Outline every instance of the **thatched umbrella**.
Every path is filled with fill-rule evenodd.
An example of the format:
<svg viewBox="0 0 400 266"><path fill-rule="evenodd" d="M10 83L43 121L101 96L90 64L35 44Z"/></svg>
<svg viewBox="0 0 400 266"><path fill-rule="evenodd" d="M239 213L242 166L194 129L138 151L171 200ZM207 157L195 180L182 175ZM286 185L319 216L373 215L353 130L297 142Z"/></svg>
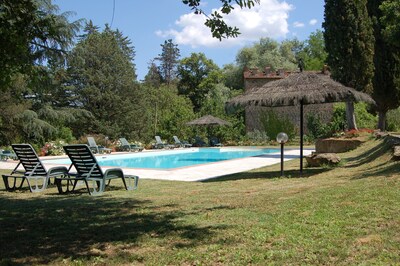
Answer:
<svg viewBox="0 0 400 266"><path fill-rule="evenodd" d="M302 173L303 165L303 105L308 104L315 104L339 102L350 101L362 101L375 104L374 100L367 94L357 91L331 79L329 75L313 72L300 72L291 74L286 78L270 82L260 87L256 87L247 91L243 94L232 99L225 105L229 111L238 106L247 106L251 105L258 106L267 106L271 107L300 105L300 173Z"/></svg>
<svg viewBox="0 0 400 266"><path fill-rule="evenodd" d="M186 123L188 125L206 125L210 126L219 125L231 125L231 123L219 118L215 117L211 115L207 115Z"/></svg>
<svg viewBox="0 0 400 266"><path fill-rule="evenodd" d="M211 115L207 115L186 123L186 125L194 125L207 126L207 136L210 140L210 127L215 126L229 126L232 124L229 122L224 120L217 117L215 117Z"/></svg>

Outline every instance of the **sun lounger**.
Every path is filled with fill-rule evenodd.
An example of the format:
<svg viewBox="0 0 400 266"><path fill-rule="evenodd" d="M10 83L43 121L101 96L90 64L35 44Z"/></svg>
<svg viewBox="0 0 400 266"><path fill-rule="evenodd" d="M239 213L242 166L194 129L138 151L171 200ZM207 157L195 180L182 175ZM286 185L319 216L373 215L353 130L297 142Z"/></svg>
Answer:
<svg viewBox="0 0 400 266"><path fill-rule="evenodd" d="M172 149L176 146L172 145L171 145L162 141L160 136L155 136L156 141L155 148L160 149L166 148L167 149Z"/></svg>
<svg viewBox="0 0 400 266"><path fill-rule="evenodd" d="M175 142L175 146L178 147L183 147L185 148L192 147L192 144L189 143L184 141L182 143L177 136L173 136L173 138Z"/></svg>
<svg viewBox="0 0 400 266"><path fill-rule="evenodd" d="M91 150L95 153L111 153L112 150L103 146L99 145L97 145L95 139L92 137L87 137L88 143Z"/></svg>
<svg viewBox="0 0 400 266"><path fill-rule="evenodd" d="M198 136L197 137L196 135L195 140L193 144L194 147L203 147L207 146L206 142L203 140Z"/></svg>
<svg viewBox="0 0 400 266"><path fill-rule="evenodd" d="M8 161L6 160L11 159L16 160L19 158L16 155L16 154L9 150L0 150L0 160Z"/></svg>
<svg viewBox="0 0 400 266"><path fill-rule="evenodd" d="M92 195L99 195L103 193L106 187L110 183L112 179L121 179L126 190L132 190L136 189L138 185L139 177L132 175L125 175L121 168L113 168L103 171L98 163L96 158L88 146L84 144L80 144L76 145L68 145L63 147L66 153L71 160L72 164L67 175L62 177L57 177L55 181L60 194L76 191L75 190L79 181L83 181L89 194ZM76 169L76 173L71 173L72 167Z"/></svg>
<svg viewBox="0 0 400 266"><path fill-rule="evenodd" d="M128 142L125 138L120 138L121 146L121 148L125 151L135 151L133 152L139 151L139 152L143 151L144 148L136 144L132 144Z"/></svg>
<svg viewBox="0 0 400 266"><path fill-rule="evenodd" d="M33 148L30 144L13 144L12 147L19 162L12 172L8 175L2 175L6 190L9 191L13 191L17 189L21 189L26 179L28 185L31 192L40 192L46 189L48 184L50 183L50 178L63 176L67 174L68 170L66 167L53 167L47 170L46 169ZM18 169L21 165L24 169Z"/></svg>
<svg viewBox="0 0 400 266"><path fill-rule="evenodd" d="M221 147L224 145L218 140L219 139L215 137L211 137L210 140L210 146L217 147Z"/></svg>

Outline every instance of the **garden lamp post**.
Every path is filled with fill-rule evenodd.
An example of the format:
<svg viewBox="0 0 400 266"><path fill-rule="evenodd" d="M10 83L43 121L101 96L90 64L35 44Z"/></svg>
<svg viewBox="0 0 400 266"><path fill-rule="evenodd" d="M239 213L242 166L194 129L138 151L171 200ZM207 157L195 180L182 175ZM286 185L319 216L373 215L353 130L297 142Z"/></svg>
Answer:
<svg viewBox="0 0 400 266"><path fill-rule="evenodd" d="M281 144L281 176L283 176L284 170L284 145L288 140L288 135L286 133L282 132L279 132L276 138L277 142Z"/></svg>

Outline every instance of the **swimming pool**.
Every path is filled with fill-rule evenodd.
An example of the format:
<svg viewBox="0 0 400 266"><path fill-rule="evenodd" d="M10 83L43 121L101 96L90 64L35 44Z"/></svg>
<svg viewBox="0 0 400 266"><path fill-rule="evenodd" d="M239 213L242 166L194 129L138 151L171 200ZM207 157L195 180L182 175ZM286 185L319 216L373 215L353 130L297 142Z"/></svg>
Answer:
<svg viewBox="0 0 400 266"><path fill-rule="evenodd" d="M171 169L209 163L248 157L279 152L279 149L238 148L189 148L191 149L174 150L168 151L146 152L127 154L97 156L97 160L101 166L128 168L162 169ZM52 164L69 164L72 162L68 159L57 159L55 160L46 160L47 163Z"/></svg>

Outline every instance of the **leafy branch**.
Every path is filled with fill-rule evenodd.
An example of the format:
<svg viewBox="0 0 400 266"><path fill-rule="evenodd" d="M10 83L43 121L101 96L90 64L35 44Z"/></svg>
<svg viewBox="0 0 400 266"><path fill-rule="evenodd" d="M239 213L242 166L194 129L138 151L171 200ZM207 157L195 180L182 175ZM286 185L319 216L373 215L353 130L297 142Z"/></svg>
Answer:
<svg viewBox="0 0 400 266"><path fill-rule="evenodd" d="M213 37L219 39L220 41L224 38L236 38L240 34L239 30L235 25L234 27L227 25L223 18L223 14L228 15L235 7L230 3L234 2L241 8L247 8L251 9L256 4L254 3L260 4L260 0L220 0L222 4L221 10L215 12L208 15L200 8L200 4L201 0L181 0L184 4L189 6L194 12L196 14L200 14L206 16L206 20L205 24L211 31Z"/></svg>

